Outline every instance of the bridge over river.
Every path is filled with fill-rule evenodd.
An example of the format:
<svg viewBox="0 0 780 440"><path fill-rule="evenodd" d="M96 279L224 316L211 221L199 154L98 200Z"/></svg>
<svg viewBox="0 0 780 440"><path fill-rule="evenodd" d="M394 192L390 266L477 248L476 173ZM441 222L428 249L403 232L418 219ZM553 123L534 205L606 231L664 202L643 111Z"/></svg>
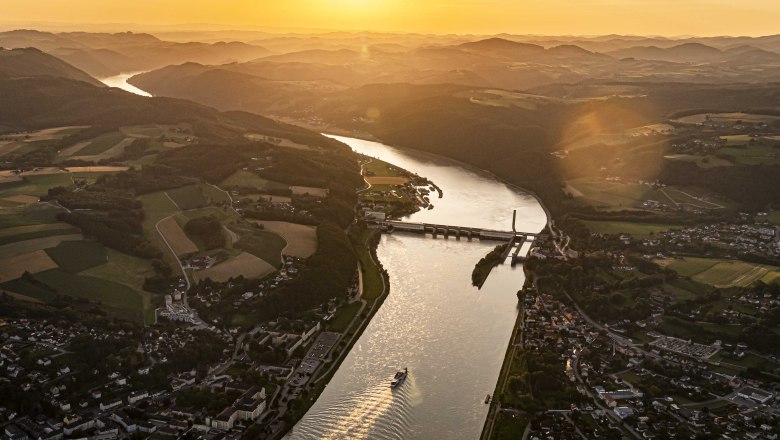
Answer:
<svg viewBox="0 0 780 440"><path fill-rule="evenodd" d="M474 227L450 225L389 220L378 222L385 232L391 233L396 231L421 234L425 235L430 234L434 239L439 236L461 238L485 240L503 241L508 243L502 261L512 254L512 265L526 257L520 254L523 245L527 242L545 238L544 234L516 231L515 225L516 211L513 215L512 231L506 231Z"/></svg>

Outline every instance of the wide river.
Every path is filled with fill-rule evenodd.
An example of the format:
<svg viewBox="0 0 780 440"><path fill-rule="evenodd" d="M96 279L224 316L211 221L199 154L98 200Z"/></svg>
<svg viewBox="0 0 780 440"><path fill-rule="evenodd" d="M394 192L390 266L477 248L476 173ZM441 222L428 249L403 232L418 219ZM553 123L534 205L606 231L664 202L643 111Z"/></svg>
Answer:
<svg viewBox="0 0 780 440"><path fill-rule="evenodd" d="M480 291L471 285L471 273L475 263L498 243L427 237L396 233L383 234L377 252L380 260L389 273L390 293L314 405L288 435L291 440L329 439L478 439L488 410L484 402L485 395L493 392L517 313L517 293L524 281L523 268L506 264L496 267ZM496 179L491 175L442 157L392 147L380 143L345 137L331 136L363 154L381 159L428 178L443 190L444 198L431 197L435 209L421 211L408 217L409 221L510 230L513 210L517 210L517 230L538 233L547 222L546 213L535 198ZM105 84L144 96L152 95L127 83L133 72L102 79ZM393 373L408 366L410 373L406 381L394 390L388 386Z"/></svg>
<svg viewBox="0 0 780 440"><path fill-rule="evenodd" d="M505 264L495 268L480 291L471 285L471 273L475 263L498 243L427 237L396 233L383 235L378 250L379 259L390 274L390 293L314 405L287 436L292 439L478 439L488 410L484 403L485 395L493 392L517 313L518 300L516 294L524 282L523 268ZM490 175L442 157L394 148L380 143L351 138L332 136L360 153L379 158L430 179L443 190L444 197L439 200L434 192L431 198L435 208L411 215L406 220L433 223L511 230L512 210L518 209L518 231L539 232L547 222L545 212L534 197L508 186ZM392 390L388 384L394 373L405 366L409 368L409 378L400 386Z"/></svg>
<svg viewBox="0 0 780 440"><path fill-rule="evenodd" d="M129 92L142 96L147 97L151 97L152 95L145 91L138 88L127 82L130 78L136 75L145 72L133 72L129 73L125 73L110 77L98 79L102 82L108 86L122 89Z"/></svg>

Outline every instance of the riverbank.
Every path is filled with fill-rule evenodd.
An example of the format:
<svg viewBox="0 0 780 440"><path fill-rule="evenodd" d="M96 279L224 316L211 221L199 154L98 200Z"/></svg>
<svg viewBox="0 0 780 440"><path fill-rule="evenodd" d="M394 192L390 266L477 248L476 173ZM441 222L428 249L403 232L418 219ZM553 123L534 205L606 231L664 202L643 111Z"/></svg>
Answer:
<svg viewBox="0 0 780 440"><path fill-rule="evenodd" d="M349 337L345 345L335 347L333 351L338 350L336 357L324 372L309 382L314 385L309 389L301 405L285 414L285 429L268 438L279 439L288 434L315 403L337 371L340 366L368 325L390 292L388 276L375 254L379 243L379 230L362 229L355 233L353 228L352 242L358 253L358 257L363 273L363 289L362 300L370 301L370 306L367 313L363 308L363 315L361 320L347 328L344 334L344 338Z"/></svg>
<svg viewBox="0 0 780 440"><path fill-rule="evenodd" d="M340 346L338 369L334 366L316 380L329 383L316 403L294 430L291 438L310 439L336 435L359 438L425 438L453 429L449 438L473 439L479 436L488 408L483 404L485 392L494 389L505 356L504 347L510 338L517 314L517 299L514 293L520 286L518 275L507 266L491 276L481 292L472 286L470 275L475 263L495 246L451 240L408 239L390 235L382 238L379 256L389 270L396 296L383 295L351 330L363 336L351 338L361 349ZM477 168L452 159L354 138L339 138L358 152L427 177L448 194L432 211L422 211L410 216L411 221L441 221L453 219L476 226L494 228L511 226L513 208L524 212L518 227L526 231L542 230L547 225L547 214L534 197ZM385 380L390 371L405 366L414 372L405 386L389 395ZM445 414L441 410L443 404L450 408ZM480 368L465 368L478 363Z"/></svg>
<svg viewBox="0 0 780 440"><path fill-rule="evenodd" d="M517 192L525 194L532 197L544 211L547 219L548 226L554 220L550 211L541 198L536 192L513 183L498 175L491 171L480 168L474 165L453 157L401 146L385 144L402 152L412 153L426 159L437 160L445 159L460 167L470 171L486 174ZM330 133L321 132L322 135L328 137L337 136L350 137L371 142L377 142L382 143L385 142L368 133L351 131L328 126L327 129ZM442 199L443 192L437 185L436 189ZM323 127L305 127L314 130L323 130Z"/></svg>
<svg viewBox="0 0 780 440"><path fill-rule="evenodd" d="M534 289L536 284L536 275L523 266L525 281L523 287L518 293L518 300L521 306L512 331L512 336L508 345L497 383L490 404L490 408L479 440L487 440L509 438L515 439L520 438L525 439L528 426L530 422L530 416L526 414L512 414L508 416L501 412L502 395L506 389L515 358L518 342L518 335L521 342L525 315L524 296L529 286ZM500 420L504 417L510 417L509 421Z"/></svg>

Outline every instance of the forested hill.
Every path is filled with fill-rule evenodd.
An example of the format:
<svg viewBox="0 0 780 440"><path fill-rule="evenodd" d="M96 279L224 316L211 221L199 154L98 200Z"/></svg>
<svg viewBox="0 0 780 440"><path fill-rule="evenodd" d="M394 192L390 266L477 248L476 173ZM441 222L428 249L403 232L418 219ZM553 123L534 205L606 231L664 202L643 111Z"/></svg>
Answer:
<svg viewBox="0 0 780 440"><path fill-rule="evenodd" d="M244 133L259 131L271 136L284 137L303 144L335 148L347 148L340 143L305 129L246 112L223 112L189 101L171 98L148 98L135 95L120 90L94 86L82 81L52 77L21 77L17 78L0 78L0 132L39 129L55 126L86 125L107 129L122 126L154 123L161 124L191 123L196 135L215 141L246 141Z"/></svg>
<svg viewBox="0 0 780 440"><path fill-rule="evenodd" d="M773 190L757 191L757 188L780 185L780 172L777 167L741 166L706 169L690 164L677 164L664 159L670 152L671 144L686 141L643 136L631 137L630 130L664 121L685 114L738 111L776 114L780 100L780 84L737 84L727 85L667 83L613 83L593 82L545 87L537 93L529 93L439 85L377 84L334 93L313 106L313 112L335 126L372 134L385 142L451 157L493 172L506 180L539 193L553 211L564 196L563 182L572 179L602 176L608 171L629 178L653 181L662 178L674 183L697 182L709 190L734 200L747 210L773 202L780 202L780 194ZM756 179L756 175L772 177L769 181Z"/></svg>
<svg viewBox="0 0 780 440"><path fill-rule="evenodd" d="M99 87L105 87L102 83L85 72L51 55L45 53L35 48L6 49L0 48L0 78L25 77L34 77L47 76L65 78L84 82Z"/></svg>

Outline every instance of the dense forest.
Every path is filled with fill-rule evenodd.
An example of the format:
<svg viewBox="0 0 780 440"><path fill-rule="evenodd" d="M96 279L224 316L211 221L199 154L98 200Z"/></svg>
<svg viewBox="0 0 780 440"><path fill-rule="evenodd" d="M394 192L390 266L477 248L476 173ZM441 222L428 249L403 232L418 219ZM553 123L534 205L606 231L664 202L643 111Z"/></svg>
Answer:
<svg viewBox="0 0 780 440"><path fill-rule="evenodd" d="M351 284L356 272L357 259L347 234L337 224L326 220L317 227L317 252L308 259L306 267L292 280L281 289L272 293L264 298L263 304L257 311L266 318L273 318L280 314L286 314L291 311L298 312L319 306L332 298L342 298Z"/></svg>

